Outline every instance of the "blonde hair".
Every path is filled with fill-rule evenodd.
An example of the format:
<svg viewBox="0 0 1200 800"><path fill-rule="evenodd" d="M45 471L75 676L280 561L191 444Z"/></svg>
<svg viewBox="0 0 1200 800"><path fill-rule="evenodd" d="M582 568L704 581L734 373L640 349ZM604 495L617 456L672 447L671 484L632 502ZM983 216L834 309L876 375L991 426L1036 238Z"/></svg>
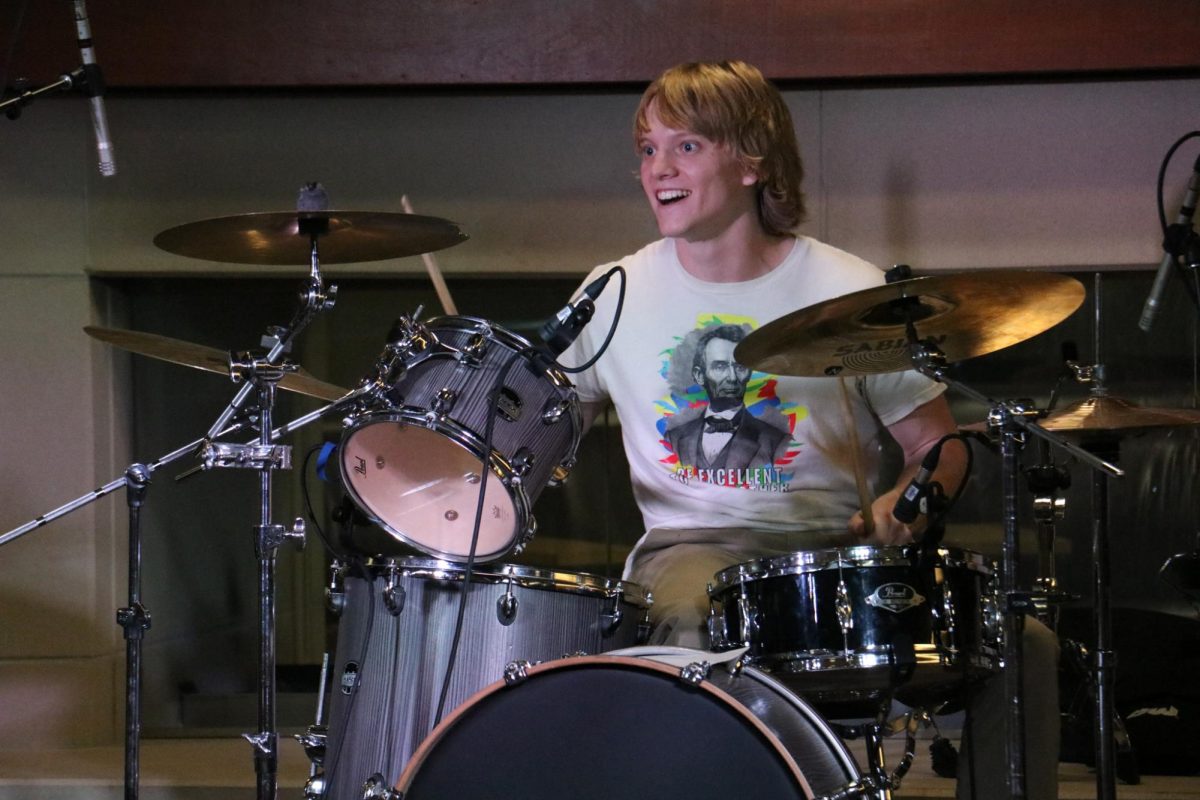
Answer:
<svg viewBox="0 0 1200 800"><path fill-rule="evenodd" d="M634 118L634 143L649 130L647 117L652 104L661 122L672 128L692 131L729 148L744 166L757 174L758 218L768 235L785 235L804 221L806 213L802 189L803 166L790 113L779 92L755 67L740 61L684 63L665 71L644 91Z"/></svg>

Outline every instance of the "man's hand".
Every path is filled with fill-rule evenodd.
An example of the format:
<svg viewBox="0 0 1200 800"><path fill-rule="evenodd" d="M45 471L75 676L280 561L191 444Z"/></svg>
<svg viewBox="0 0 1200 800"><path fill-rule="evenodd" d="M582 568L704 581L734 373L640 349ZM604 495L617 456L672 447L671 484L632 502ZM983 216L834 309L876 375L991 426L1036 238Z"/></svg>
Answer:
<svg viewBox="0 0 1200 800"><path fill-rule="evenodd" d="M868 535L861 511L854 514L849 521L848 528L851 534L864 545L896 546L912 543L924 528L926 521L924 515L919 516L911 525L906 525L895 518L892 511L902 491L901 487L896 487L875 499L870 508L875 531Z"/></svg>

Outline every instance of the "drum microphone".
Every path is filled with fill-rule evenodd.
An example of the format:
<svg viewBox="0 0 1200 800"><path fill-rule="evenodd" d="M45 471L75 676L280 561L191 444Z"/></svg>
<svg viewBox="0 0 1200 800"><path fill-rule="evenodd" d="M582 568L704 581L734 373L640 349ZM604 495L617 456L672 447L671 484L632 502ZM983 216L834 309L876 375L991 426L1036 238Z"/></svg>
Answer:
<svg viewBox="0 0 1200 800"><path fill-rule="evenodd" d="M577 337L583 328L592 318L595 308L595 301L602 292L612 273L609 271L585 287L580 297L563 308L540 328L539 334L551 354L556 357L566 350Z"/></svg>
<svg viewBox="0 0 1200 800"><path fill-rule="evenodd" d="M927 497L933 483L931 477L938 464L942 442L938 441L926 454L917 473L913 477L893 508L892 514L899 521L905 524L911 524L920 513L925 513L927 508Z"/></svg>
<svg viewBox="0 0 1200 800"><path fill-rule="evenodd" d="M100 173L104 176L113 176L116 170L112 144L110 140L103 98L105 86L100 68L95 60L90 31L84 0L73 0L78 43L81 50L83 79L81 87L85 96L90 99L93 122L99 160Z"/></svg>
<svg viewBox="0 0 1200 800"><path fill-rule="evenodd" d="M1178 256L1185 252L1189 239L1192 234L1192 223L1200 190L1200 156L1198 156L1175 224L1167 228L1164 239L1164 254L1143 309L1138 325L1141 330L1148 333L1152 326L1172 267Z"/></svg>

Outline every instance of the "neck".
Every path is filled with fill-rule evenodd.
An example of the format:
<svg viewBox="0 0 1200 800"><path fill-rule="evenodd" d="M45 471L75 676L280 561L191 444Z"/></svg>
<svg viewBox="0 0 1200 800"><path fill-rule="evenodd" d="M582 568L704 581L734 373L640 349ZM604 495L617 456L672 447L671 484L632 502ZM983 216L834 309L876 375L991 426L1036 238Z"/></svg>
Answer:
<svg viewBox="0 0 1200 800"><path fill-rule="evenodd" d="M766 274L779 265L791 251L794 241L793 235L772 236L763 231L757 218L728 228L715 238L699 239L674 238L676 253L685 271L694 277L704 281L716 283L730 283L748 281Z"/></svg>

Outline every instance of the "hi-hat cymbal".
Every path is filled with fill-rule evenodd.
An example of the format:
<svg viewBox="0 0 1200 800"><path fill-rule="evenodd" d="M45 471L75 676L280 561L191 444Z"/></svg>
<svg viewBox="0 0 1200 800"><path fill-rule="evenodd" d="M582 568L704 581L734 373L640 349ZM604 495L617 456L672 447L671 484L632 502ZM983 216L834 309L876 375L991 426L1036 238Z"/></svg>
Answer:
<svg viewBox="0 0 1200 800"><path fill-rule="evenodd" d="M1049 414L1038 423L1044 428L1061 433L1080 432L1134 432L1146 428L1187 426L1200 424L1200 411L1189 409L1150 408L1142 407L1121 398L1105 395L1092 396Z"/></svg>
<svg viewBox="0 0 1200 800"><path fill-rule="evenodd" d="M228 354L216 349L155 334L85 325L84 330L89 336L128 351L168 362L228 376L230 372ZM328 401L335 401L345 396L349 390L319 380L305 372L286 374L277 384L283 389Z"/></svg>
<svg viewBox="0 0 1200 800"><path fill-rule="evenodd" d="M1079 280L1054 273L1019 270L993 270L914 278L855 292L792 312L759 328L739 343L734 354L738 362L764 372L796 376L866 375L911 369L905 321L910 315L920 339L932 339L951 363L997 351L1049 329L1078 309L1086 294Z"/></svg>
<svg viewBox="0 0 1200 800"><path fill-rule="evenodd" d="M362 262L411 256L443 249L462 242L468 238L455 223L440 218L402 213L338 211L301 212L292 211L252 213L211 219L184 224L161 232L154 239L154 244L164 250L179 255L211 261L263 265L306 265L310 263L312 233L317 233L319 260L328 264Z"/></svg>

